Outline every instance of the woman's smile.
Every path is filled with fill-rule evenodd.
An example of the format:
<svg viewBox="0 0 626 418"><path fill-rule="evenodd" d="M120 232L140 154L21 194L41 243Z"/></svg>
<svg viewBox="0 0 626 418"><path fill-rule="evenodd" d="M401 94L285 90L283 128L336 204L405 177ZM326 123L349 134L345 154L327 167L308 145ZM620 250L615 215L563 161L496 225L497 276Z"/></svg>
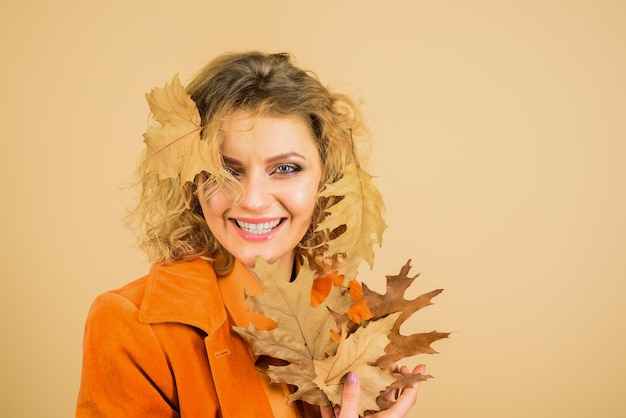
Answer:
<svg viewBox="0 0 626 418"><path fill-rule="evenodd" d="M233 219L234 222L241 231L242 236L246 239L254 241L257 240L267 240L272 238L278 230L285 218L280 218L273 220L248 220L248 221L237 219Z"/></svg>

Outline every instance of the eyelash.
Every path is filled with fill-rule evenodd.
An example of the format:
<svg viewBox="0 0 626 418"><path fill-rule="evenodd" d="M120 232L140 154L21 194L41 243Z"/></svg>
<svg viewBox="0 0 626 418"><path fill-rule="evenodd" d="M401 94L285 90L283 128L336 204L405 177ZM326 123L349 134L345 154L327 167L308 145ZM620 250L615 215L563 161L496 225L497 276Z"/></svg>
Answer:
<svg viewBox="0 0 626 418"><path fill-rule="evenodd" d="M279 164L274 171L278 174L282 174L286 175L291 174L298 172L302 170L301 167L295 164ZM280 171L282 170L287 170L285 171Z"/></svg>
<svg viewBox="0 0 626 418"><path fill-rule="evenodd" d="M272 174L285 175L290 175L302 171L302 169L299 165L295 164L279 164L272 172ZM225 166L225 170L235 177L238 177L239 173L231 167Z"/></svg>

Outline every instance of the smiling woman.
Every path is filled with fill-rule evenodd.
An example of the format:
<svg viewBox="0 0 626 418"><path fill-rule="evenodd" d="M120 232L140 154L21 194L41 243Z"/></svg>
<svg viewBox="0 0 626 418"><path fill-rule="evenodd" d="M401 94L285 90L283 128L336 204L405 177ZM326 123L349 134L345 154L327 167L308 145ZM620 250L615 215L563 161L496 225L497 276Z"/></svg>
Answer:
<svg viewBox="0 0 626 418"><path fill-rule="evenodd" d="M236 178L243 188L243 195L235 205L227 190L219 190L207 199L201 186L199 190L199 200L208 226L214 236L229 253L248 267L254 267L256 257L260 256L270 263L278 262L284 276L290 277L293 271L295 248L310 227L321 180L321 159L310 128L301 117L254 116L243 112L237 112L224 123L224 133L221 150L227 171Z"/></svg>
<svg viewBox="0 0 626 418"><path fill-rule="evenodd" d="M331 240L344 232L341 228L321 228L332 207L342 198L321 193L327 186L348 177L359 165L353 141L362 131L358 110L349 98L329 91L310 73L296 67L288 54L247 53L226 54L210 62L184 90L176 77L170 85L147 96L157 126L151 126L145 134L147 151L139 170L140 198L130 216L141 245L154 261L149 274L117 290L98 296L90 311L85 328L83 370L77 410L78 417L260 417L331 416L334 412L322 402L308 403L291 397L298 389L283 383L270 383L267 374L259 372L280 360L254 354L232 327L269 329L277 324L248 310L244 297L264 292L254 269L258 257L276 264L281 277L293 280L299 270L311 270L318 278L331 273L345 262L344 254L325 255ZM352 372L345 379L340 417L358 417L360 385L358 377ZM420 376L413 376L396 403L384 412L387 417L405 416L416 400ZM376 192L367 204L382 207ZM391 367L399 375L409 375L407 368ZM419 366L412 375L424 372ZM368 230L364 240L371 244Z"/></svg>

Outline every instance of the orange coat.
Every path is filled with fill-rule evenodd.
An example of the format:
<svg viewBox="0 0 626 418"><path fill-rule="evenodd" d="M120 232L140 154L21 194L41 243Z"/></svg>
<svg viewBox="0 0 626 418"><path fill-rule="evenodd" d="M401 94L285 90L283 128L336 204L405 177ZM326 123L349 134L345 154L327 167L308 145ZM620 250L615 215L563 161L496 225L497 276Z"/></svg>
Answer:
<svg viewBox="0 0 626 418"><path fill-rule="evenodd" d="M225 308L216 276L211 266L205 260L196 260L166 265L154 264L148 275L117 290L100 295L94 302L86 322L83 351L83 368L76 417L182 417L186 418L215 417L234 418L249 417L264 418L273 416L272 408L247 346L232 329L233 321Z"/></svg>

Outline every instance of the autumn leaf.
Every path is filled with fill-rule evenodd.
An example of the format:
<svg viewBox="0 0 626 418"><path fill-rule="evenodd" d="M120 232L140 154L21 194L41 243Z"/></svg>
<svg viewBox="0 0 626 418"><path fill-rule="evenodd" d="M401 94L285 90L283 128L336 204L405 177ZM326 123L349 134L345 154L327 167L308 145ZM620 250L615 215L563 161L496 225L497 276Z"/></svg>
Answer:
<svg viewBox="0 0 626 418"><path fill-rule="evenodd" d="M387 367L404 358L419 354L432 354L437 352L430 346L434 342L448 337L449 333L436 332L420 333L404 336L399 333L401 325L417 311L432 304L431 300L444 290L438 289L421 295L412 300L406 300L403 295L418 275L412 277L408 276L411 267L410 260L401 268L399 275L387 276L386 294L382 295L370 290L364 282L363 287L363 297L372 313L374 319L383 318L393 314L399 313L389 335L390 343L385 348L385 354L376 360L375 364L381 367Z"/></svg>
<svg viewBox="0 0 626 418"><path fill-rule="evenodd" d="M376 402L380 410L387 410L395 404L396 400L392 400L385 396L386 392L404 389L413 386L416 382L425 381L433 376L418 373L416 374L405 374L398 372L392 373L396 380L389 386L377 397Z"/></svg>
<svg viewBox="0 0 626 418"><path fill-rule="evenodd" d="M359 376L361 394L359 405L359 415L363 416L366 411L377 411L390 408L394 402L386 399L384 395L385 391L406 388L418 381L425 380L431 376L419 374L405 374L394 372L389 368L383 368L373 364L376 358L388 341L384 336L389 333L399 313L369 323L366 328L360 328L354 333L347 333L347 325L344 325L344 331L335 356L314 362L317 376L314 381L325 393L333 405L340 405L344 381L348 372L353 371Z"/></svg>
<svg viewBox="0 0 626 418"><path fill-rule="evenodd" d="M386 336L390 331L399 313L370 323L366 328L360 328L349 336L344 323L344 331L335 355L322 360L314 361L316 377L314 381L325 393L333 405L341 405L341 400L343 380L346 374L351 371L356 372L359 377L361 388L361 400L359 404L359 415L363 416L366 410L379 410L376 400L380 392L392 384L396 379L389 369L370 365L378 358L380 353L388 343Z"/></svg>
<svg viewBox="0 0 626 418"><path fill-rule="evenodd" d="M290 401L300 399L312 404L322 405L328 403L325 394L313 382L315 375L313 362L335 354L337 345L331 338L331 330L335 325L334 317L331 312L345 313L352 304L349 293L334 285L322 305L311 306L310 295L314 274L306 263L301 267L296 280L290 282L281 276L276 265L271 265L259 258L254 270L264 286L264 293L246 298L251 309L271 319L277 324L274 330L260 330L251 325L247 328L236 327L235 330L251 345L254 355L266 355L286 361L290 364L283 366L271 366L265 371L270 377L272 382L283 382L297 386L297 390L288 397Z"/></svg>
<svg viewBox="0 0 626 418"><path fill-rule="evenodd" d="M156 88L146 95L146 98L154 119L159 125L150 126L144 134L144 141L147 147L146 154L146 160L149 170L157 172L160 179L175 178L180 176L181 182L193 181L196 174L211 166L209 162L204 159L210 154L206 151L207 143L201 140L201 119L195 103L187 93L179 80L178 75L174 75L171 84L167 84L162 88Z"/></svg>
<svg viewBox="0 0 626 418"><path fill-rule="evenodd" d="M373 243L382 244L382 235L386 227L381 214L384 209L382 196L371 180L371 175L351 163L345 169L342 178L336 182L329 184L318 194L322 197L341 196L344 198L329 208L329 216L317 226L317 231L327 229L332 231L345 224L346 230L337 237L329 241L325 256L330 257L336 254L345 254L344 261L340 269L339 273L349 278L356 277L358 267L364 259L372 268L374 255Z"/></svg>
<svg viewBox="0 0 626 418"><path fill-rule="evenodd" d="M439 289L423 294L412 300L406 300L404 297L405 292L419 275L408 277L411 268L410 264L411 260L408 260L403 266L398 275L386 275L386 293L382 295L370 290L368 286L364 283L362 284L363 290L363 296L366 301L369 308L374 318L380 318L392 313L399 312L404 312L399 319L403 322L416 311L432 304L431 300L443 291L443 289Z"/></svg>

